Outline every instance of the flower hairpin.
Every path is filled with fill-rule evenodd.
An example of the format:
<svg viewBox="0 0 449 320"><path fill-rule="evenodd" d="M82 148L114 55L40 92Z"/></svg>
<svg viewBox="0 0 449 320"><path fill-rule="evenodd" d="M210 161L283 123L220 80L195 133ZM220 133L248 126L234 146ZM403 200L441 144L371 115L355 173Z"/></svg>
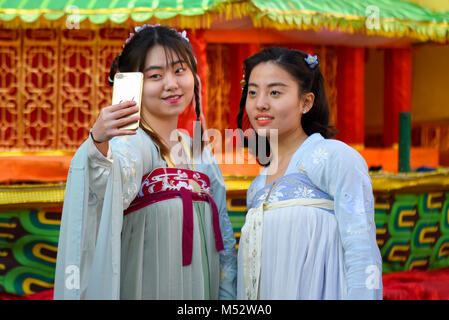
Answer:
<svg viewBox="0 0 449 320"><path fill-rule="evenodd" d="M143 24L145 25L135 27L134 29L135 33L130 33L128 38L125 41L125 45L124 43L123 47L131 41L135 34L146 28L153 28L161 25L159 24L151 25L147 24Z"/></svg>
<svg viewBox="0 0 449 320"><path fill-rule="evenodd" d="M134 35L134 33L130 33L128 38L125 40L125 44L129 43L133 37Z"/></svg>
<svg viewBox="0 0 449 320"><path fill-rule="evenodd" d="M187 38L187 33L184 29L182 32L178 32L178 34L188 42L190 42L188 36Z"/></svg>
<svg viewBox="0 0 449 320"><path fill-rule="evenodd" d="M188 36L187 38L187 34L186 30L181 31L183 32L179 32L174 28L171 29L175 31L178 33L179 37L180 36L188 42L190 42Z"/></svg>
<svg viewBox="0 0 449 320"><path fill-rule="evenodd" d="M311 69L314 69L318 64L318 60L317 55L311 56L313 55L307 54L309 55L305 58L304 59Z"/></svg>
<svg viewBox="0 0 449 320"><path fill-rule="evenodd" d="M162 25L158 24L153 25L149 24L143 24L145 25L135 27L134 29L135 33L130 33L128 38L125 41L125 45L124 43L123 47L131 41L135 34L147 28L154 28ZM180 36L188 42L190 42L187 36L187 33L184 29L182 32L178 32L174 27L173 30L177 32Z"/></svg>
<svg viewBox="0 0 449 320"><path fill-rule="evenodd" d="M154 28L160 26L160 24L150 25L152 24L143 24L145 25L135 27L134 29L136 33L146 28Z"/></svg>

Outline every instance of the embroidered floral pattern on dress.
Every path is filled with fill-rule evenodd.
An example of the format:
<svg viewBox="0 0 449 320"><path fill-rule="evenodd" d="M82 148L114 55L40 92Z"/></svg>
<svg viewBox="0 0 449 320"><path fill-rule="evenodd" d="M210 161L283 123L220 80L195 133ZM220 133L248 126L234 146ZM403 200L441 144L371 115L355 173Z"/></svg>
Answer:
<svg viewBox="0 0 449 320"><path fill-rule="evenodd" d="M249 204L248 210L251 208L256 208L263 202L271 203L281 201L298 198L304 198L323 199L334 200L328 194L322 191L312 184L308 177L302 173L293 173L282 177L277 180L270 194L268 199L266 199L271 188L272 184L268 185L257 192L254 196L253 200Z"/></svg>
<svg viewBox="0 0 449 320"><path fill-rule="evenodd" d="M313 164L317 165L318 164L322 164L326 161L328 160L328 153L326 148L317 148L319 149L315 149L312 154L312 160Z"/></svg>
<svg viewBox="0 0 449 320"><path fill-rule="evenodd" d="M117 147L114 151L118 154L122 156L119 157L122 169L123 187L123 198L125 207L129 206L129 205L136 195L139 189L138 182L136 175L136 167L139 160L138 157L128 145L129 141L129 136L118 137L118 141L126 143L117 143Z"/></svg>
<svg viewBox="0 0 449 320"><path fill-rule="evenodd" d="M249 262L244 264L243 270L245 282L245 297L249 300L254 300L258 298L257 293L258 293L260 269L261 241L261 237L263 230L263 214L257 214L257 210L252 210L247 214L245 223L242 229L242 235L240 239L240 248L245 256L244 260ZM249 252L248 248L252 248Z"/></svg>

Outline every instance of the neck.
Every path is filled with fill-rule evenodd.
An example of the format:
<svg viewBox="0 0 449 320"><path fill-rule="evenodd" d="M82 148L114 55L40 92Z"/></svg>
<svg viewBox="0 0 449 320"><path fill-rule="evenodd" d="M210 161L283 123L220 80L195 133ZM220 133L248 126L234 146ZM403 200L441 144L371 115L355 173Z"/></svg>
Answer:
<svg viewBox="0 0 449 320"><path fill-rule="evenodd" d="M178 141L177 135L172 135L173 131L177 129L178 117L164 118L158 118L153 116L149 114L144 114L145 122L155 131L170 150ZM171 136L173 141L170 141ZM174 141L173 136L176 137Z"/></svg>
<svg viewBox="0 0 449 320"><path fill-rule="evenodd" d="M291 157L294 153L299 147L306 139L308 137L301 127L296 129L292 132L287 132L283 134L278 136L278 143L277 148L272 148L273 155L272 162L277 161L277 163L285 162L288 163Z"/></svg>

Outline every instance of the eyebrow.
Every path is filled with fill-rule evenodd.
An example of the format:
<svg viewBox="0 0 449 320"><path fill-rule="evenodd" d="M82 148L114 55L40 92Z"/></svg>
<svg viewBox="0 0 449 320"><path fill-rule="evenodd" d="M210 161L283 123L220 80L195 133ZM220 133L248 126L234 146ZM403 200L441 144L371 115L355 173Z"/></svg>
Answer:
<svg viewBox="0 0 449 320"><path fill-rule="evenodd" d="M267 88L268 87L270 87L279 86L287 87L289 86L284 83L280 82L275 82L268 84ZM253 83L249 83L248 86L260 87L257 84Z"/></svg>
<svg viewBox="0 0 449 320"><path fill-rule="evenodd" d="M157 69L158 70L163 70L164 68L164 67L157 65L151 65L145 69L144 72L145 73L149 71ZM180 63L181 64L185 63L186 62L182 60L178 60L171 63L172 68L175 65Z"/></svg>

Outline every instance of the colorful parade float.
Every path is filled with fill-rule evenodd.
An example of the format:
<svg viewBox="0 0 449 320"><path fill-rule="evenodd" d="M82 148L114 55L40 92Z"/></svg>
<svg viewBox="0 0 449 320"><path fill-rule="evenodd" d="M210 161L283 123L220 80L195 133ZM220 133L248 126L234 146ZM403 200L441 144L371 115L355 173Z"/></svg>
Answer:
<svg viewBox="0 0 449 320"><path fill-rule="evenodd" d="M272 0L225 1L219 0L169 0L105 1L98 0L36 1L1 1L0 9L0 299L52 299L52 293L62 206L68 169L74 152L86 138L101 108L110 104L112 91L107 82L110 64L135 26L158 23L186 30L197 57L202 84L202 98L207 127L216 129L223 134L223 155L235 159L235 136L225 134L225 129L235 129L241 89L242 60L263 48L276 45L299 49L318 55L325 78L331 111L331 122L339 131L336 138L349 144L360 152L369 166L374 190L377 240L383 259L384 299L449 299L449 168L449 92L447 88L449 69L449 6L446 1L354 0L315 1L309 0L276 1ZM222 161L221 166L227 186L228 210L238 242L246 211L246 189L261 169L249 156L242 161ZM192 133L193 110L187 109L179 124Z"/></svg>

